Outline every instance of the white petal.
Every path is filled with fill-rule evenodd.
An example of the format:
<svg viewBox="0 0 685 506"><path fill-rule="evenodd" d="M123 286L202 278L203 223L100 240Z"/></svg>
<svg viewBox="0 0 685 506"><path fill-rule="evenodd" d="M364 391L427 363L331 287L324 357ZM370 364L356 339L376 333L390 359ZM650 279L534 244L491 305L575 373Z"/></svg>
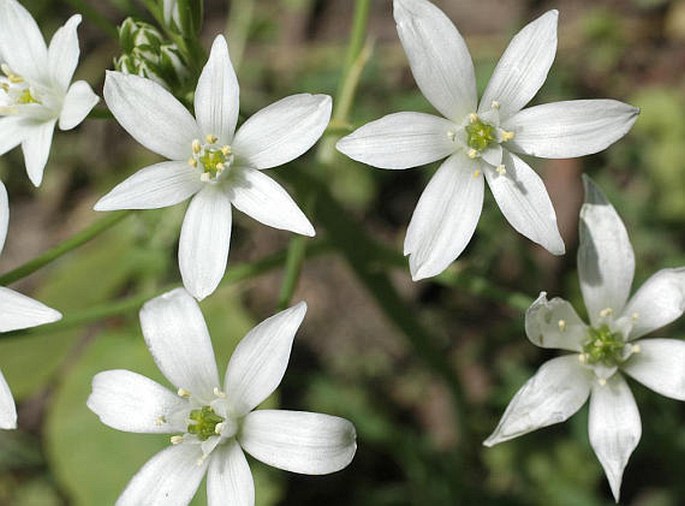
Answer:
<svg viewBox="0 0 685 506"><path fill-rule="evenodd" d="M447 16L437 7L425 0L394 0L394 17L397 24L398 33L411 67L412 73L421 91L431 104L447 118L456 121L460 121L476 109L477 99L475 77L473 63L463 38Z"/></svg>
<svg viewBox="0 0 685 506"><path fill-rule="evenodd" d="M449 266L463 251L472 237L482 209L484 185L479 163L469 159L460 151L446 160L431 179L421 196L412 216L404 243L404 255L410 255L409 262L414 281L437 275Z"/></svg>
<svg viewBox="0 0 685 506"><path fill-rule="evenodd" d="M554 59L557 47L557 33L558 11L550 10L523 28L512 40L497 64L490 81L483 95L479 108L479 113L489 110L493 101L499 102L499 116L504 120L520 110L533 98L545 81Z"/></svg>
<svg viewBox="0 0 685 506"><path fill-rule="evenodd" d="M61 113L59 119L59 127L62 131L73 129L85 119L95 105L99 102L99 98L94 92L88 83L84 81L77 81L70 86L64 99Z"/></svg>
<svg viewBox="0 0 685 506"><path fill-rule="evenodd" d="M194 397L207 404L214 399L214 389L219 387L218 373L211 341L205 322L197 302L183 289L176 289L146 302L140 312L141 326L146 343L159 369L174 386L188 391Z"/></svg>
<svg viewBox="0 0 685 506"><path fill-rule="evenodd" d="M55 32L48 48L48 58L49 70L52 81L56 84L65 92L69 86L78 62L80 52L77 29L81 21L81 15L77 14L71 17L66 23Z"/></svg>
<svg viewBox="0 0 685 506"><path fill-rule="evenodd" d="M25 119L18 116L9 116L7 117L0 117L0 156L4 154L22 143L23 140L29 135L32 130L29 123Z"/></svg>
<svg viewBox="0 0 685 506"><path fill-rule="evenodd" d="M637 342L635 346L639 346L639 351L632 354L628 361L622 365L622 370L649 388L662 395L679 400L685 400L685 342L672 339L645 339Z"/></svg>
<svg viewBox="0 0 685 506"><path fill-rule="evenodd" d="M242 124L235 136L233 147L237 158L246 161L247 165L259 169L266 169L278 166L293 160L303 154L315 144L324 132L330 119L332 107L332 99L326 95L297 94L287 97L276 102L259 111Z"/></svg>
<svg viewBox="0 0 685 506"><path fill-rule="evenodd" d="M507 143L507 147L513 151L543 158L572 158L596 153L603 150L627 134L637 118L639 109L615 100L577 100L546 104L529 108L519 112L503 124L504 129L515 132L515 138Z"/></svg>
<svg viewBox="0 0 685 506"><path fill-rule="evenodd" d="M279 410L258 410L246 415L239 441L244 450L257 459L274 467L288 471L304 474L317 475L332 473L345 468L352 460L356 451L356 434L354 426L348 421L338 417L316 413Z"/></svg>
<svg viewBox="0 0 685 506"><path fill-rule="evenodd" d="M229 194L232 203L236 208L260 222L268 226L279 229L292 231L310 237L315 235L314 229L310 222L286 191L274 180L257 170L245 167L240 170L234 177Z"/></svg>
<svg viewBox="0 0 685 506"><path fill-rule="evenodd" d="M591 322L594 326L601 321L600 312L609 308L616 317L622 312L630 291L635 265L633 250L625 227L620 217L601 191L588 176L583 176L585 191L585 202L580 211L578 257L577 262L582 293Z"/></svg>
<svg viewBox="0 0 685 506"><path fill-rule="evenodd" d="M0 429L15 429L17 426L17 414L14 399L7 383L2 373L0 371Z"/></svg>
<svg viewBox="0 0 685 506"><path fill-rule="evenodd" d="M548 301L545 292L541 292L540 297L526 310L525 325L526 333L530 341L539 347L561 349L578 352L582 351L582 344L586 336L587 327L577 314L571 304L560 298L554 298Z"/></svg>
<svg viewBox="0 0 685 506"><path fill-rule="evenodd" d="M250 469L243 452L237 442L232 441L216 448L211 456L208 473L207 486L208 506L254 506L255 496L254 483Z"/></svg>
<svg viewBox="0 0 685 506"><path fill-rule="evenodd" d="M445 158L454 152L456 147L453 138L458 127L452 122L433 115L413 112L402 112L389 115L366 124L340 140L336 146L338 150L354 160L384 169L404 169L426 164Z"/></svg>
<svg viewBox="0 0 685 506"><path fill-rule="evenodd" d="M680 318L685 310L685 268L677 268L673 269L662 269L650 277L631 298L622 313L633 321L633 326L629 336L630 339L635 339L660 328Z"/></svg>
<svg viewBox="0 0 685 506"><path fill-rule="evenodd" d="M543 182L534 170L518 157L505 151L502 158L507 172L501 174L491 169L484 171L487 181L500 209L513 228L526 237L542 246L554 255L561 255L565 253L565 246L558 229L555 211Z"/></svg>
<svg viewBox="0 0 685 506"><path fill-rule="evenodd" d="M214 40L208 61L202 71L197 85L194 102L195 113L200 130L206 135L215 135L221 144L229 144L232 140L239 112L239 87L236 75L230 60L227 43L223 36L219 35Z"/></svg>
<svg viewBox="0 0 685 506"><path fill-rule="evenodd" d="M46 77L47 59L47 47L37 24L31 15L19 2L12 0L0 0L0 52L12 71L30 81L39 80Z"/></svg>
<svg viewBox="0 0 685 506"><path fill-rule="evenodd" d="M22 142L22 149L25 161L27 173L32 183L37 187L41 184L45 167L49 156L56 120L40 123L36 123Z"/></svg>
<svg viewBox="0 0 685 506"><path fill-rule="evenodd" d="M200 180L198 172L193 170L186 162L169 161L156 164L143 168L125 180L100 199L94 206L95 211L108 211L126 209L154 209L174 205L185 200L202 189L203 184Z"/></svg>
<svg viewBox="0 0 685 506"><path fill-rule="evenodd" d="M213 293L225 273L229 250L232 223L231 204L226 194L213 186L207 186L192 199L186 212L181 231L178 254L180 271L185 287L196 299L200 300Z"/></svg>
<svg viewBox="0 0 685 506"><path fill-rule="evenodd" d="M581 365L577 354L571 354L550 360L543 364L537 372L516 394L508 406L497 427L484 443L485 446L492 446L544 427L565 421L580 409L587 399L590 392L592 373Z"/></svg>
<svg viewBox="0 0 685 506"><path fill-rule="evenodd" d="M9 219L9 212L10 214L7 191L5 186L0 180L0 254L4 247L5 242L8 229Z"/></svg>
<svg viewBox="0 0 685 506"><path fill-rule="evenodd" d="M636 447L641 437L641 419L634 398L627 384L620 374L615 374L603 387L598 381L593 382L589 416L589 436L591 444L605 472L615 499L618 503L623 472L630 456Z"/></svg>
<svg viewBox="0 0 685 506"><path fill-rule="evenodd" d="M4 287L0 287L0 332L5 332L33 327L61 320L62 314L35 300Z"/></svg>
<svg viewBox="0 0 685 506"><path fill-rule="evenodd" d="M186 406L187 402L174 393L145 376L126 370L112 370L99 373L92 380L92 392L87 401L88 407L100 418L101 422L113 428L124 431L140 433L165 433L184 432L186 428L172 423L174 413Z"/></svg>
<svg viewBox="0 0 685 506"><path fill-rule="evenodd" d="M227 367L224 385L224 389L228 394L228 401L231 411L237 415L244 415L255 408L274 392L280 383L287 367L295 335L304 318L307 308L306 303L302 302L265 320L251 330L241 341L236 348Z"/></svg>
<svg viewBox="0 0 685 506"><path fill-rule="evenodd" d="M117 72L107 71L104 88L104 97L109 108L122 127L143 146L169 159L176 160L186 160L191 154L192 141L202 137L195 120L180 102L161 86L153 81L133 75L127 75Z"/></svg>
<svg viewBox="0 0 685 506"><path fill-rule="evenodd" d="M189 504L201 482L207 469L208 464L207 459L198 462L202 454L199 445L180 444L165 449L158 453L147 462L132 479L116 502L116 506L185 506Z"/></svg>

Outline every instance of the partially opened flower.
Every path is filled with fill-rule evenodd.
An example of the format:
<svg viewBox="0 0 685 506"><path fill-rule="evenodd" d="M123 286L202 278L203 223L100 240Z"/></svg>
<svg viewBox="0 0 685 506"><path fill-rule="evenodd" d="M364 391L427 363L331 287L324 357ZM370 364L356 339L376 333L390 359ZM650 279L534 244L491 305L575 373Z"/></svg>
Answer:
<svg viewBox="0 0 685 506"><path fill-rule="evenodd" d="M366 125L339 141L337 148L352 159L385 169L407 169L446 158L422 194L408 228L404 246L414 280L435 276L448 267L465 249L474 232L482 210L485 179L505 217L516 230L554 254L564 254L565 248L557 227L555 213L542 180L517 154L551 158L577 157L601 151L626 134L636 119L638 109L614 100L581 100L553 103L520 110L533 98L544 82L554 58L557 45L557 11L551 10L525 27L514 37L501 58L479 103L477 99L474 67L463 38L445 14L427 0L394 0L394 14L399 35L415 79L422 93L444 117L414 112L394 113Z"/></svg>
<svg viewBox="0 0 685 506"><path fill-rule="evenodd" d="M28 11L15 0L0 0L0 100L0 155L21 144L29 178L36 187L40 185L49 154L55 125L59 124L60 130L70 130L80 124L99 100L88 83L84 81L71 82L80 54L77 32L77 28L81 21L81 15L73 15L65 25L58 29L47 47L36 23Z"/></svg>
<svg viewBox="0 0 685 506"><path fill-rule="evenodd" d="M262 171L288 162L303 154L321 137L331 117L331 98L325 95L298 94L285 98L256 113L234 133L238 117L239 99L238 83L230 61L226 41L219 35L214 42L209 59L200 76L195 95L195 118L168 92L155 82L135 76L108 71L104 89L105 100L120 124L141 144L170 160L144 168L120 184L96 203L95 210L144 209L167 207L193 197L187 210L181 232L179 248L179 265L184 285L194 297L201 299L214 292L225 271L229 250L233 206L269 226L311 236L315 233L311 224L285 190Z"/></svg>
<svg viewBox="0 0 685 506"><path fill-rule="evenodd" d="M41 303L7 288L0 286L0 332L5 332L28 328L56 321L63 317L60 313L48 307ZM2 373L0 373L0 428L5 429L15 428L17 415L12 395ZM9 210L7 194L4 184L0 181L0 254L3 249L8 229L9 217Z"/></svg>
<svg viewBox="0 0 685 506"><path fill-rule="evenodd" d="M300 303L265 320L249 332L237 346L227 368L224 381L220 382L211 341L198 304L182 289L178 289L149 301L141 310L140 317L145 340L159 368L174 387L175 393L141 375L125 370L106 371L95 376L88 405L106 425L128 432L173 434L170 447L155 455L133 478L119 499L116 505L183 505L190 502L206 472L209 505L254 505L254 484L244 451L261 461L278 468L298 473L318 475L336 472L350 464L356 450L356 438L354 426L346 419L317 413L263 409L255 410L280 384L288 363L294 336L305 315L306 303Z"/></svg>
<svg viewBox="0 0 685 506"><path fill-rule="evenodd" d="M526 334L536 346L567 350L575 353L550 360L519 390L507 408L498 426L484 444L491 446L546 426L564 421L576 412L590 396L589 434L591 444L607 475L614 497L618 501L623 471L641 436L641 421L635 401L622 372L660 394L685 401L685 341L658 338L638 339L679 318L685 309L685 267L661 270L648 279L634 295L629 298L634 271L634 255L625 227L615 210L589 178L584 178L586 197L581 213L578 265L581 288L590 322L587 326L567 301L557 298L548 301L544 291L526 312Z"/></svg>

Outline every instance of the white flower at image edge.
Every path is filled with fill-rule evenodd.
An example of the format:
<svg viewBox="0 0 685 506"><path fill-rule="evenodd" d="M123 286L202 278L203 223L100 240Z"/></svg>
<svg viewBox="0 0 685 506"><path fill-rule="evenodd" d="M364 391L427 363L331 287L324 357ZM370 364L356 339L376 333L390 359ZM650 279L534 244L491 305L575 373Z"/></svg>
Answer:
<svg viewBox="0 0 685 506"><path fill-rule="evenodd" d="M208 61L200 76L195 94L195 119L179 101L157 83L140 77L113 72L107 72L104 89L105 100L117 120L139 143L170 160L144 168L121 183L96 203L95 210L150 209L171 206L192 197L182 227L179 246L179 266L185 287L198 300L212 293L224 275L229 251L233 206L268 226L310 236L315 234L312 225L286 191L262 171L287 163L305 153L322 135L330 119L332 102L329 96L304 94L289 96L252 115L235 133L239 107L239 87L229 56L227 44L222 35L214 41Z"/></svg>
<svg viewBox="0 0 685 506"><path fill-rule="evenodd" d="M255 410L280 384L288 363L294 336L306 313L306 304L302 302L265 320L250 331L237 346L227 367L224 380L220 382L210 337L197 302L183 289L178 289L147 302L140 313L143 334L152 355L161 371L178 391L174 392L143 376L126 370L105 371L95 376L88 405L106 425L128 432L172 434L171 446L151 458L132 479L116 505L185 505L191 500L206 472L208 505L252 506L255 498L253 478L243 451L272 466L292 472L316 475L336 472L350 464L356 450L356 436L354 426L346 419L317 413L265 409Z"/></svg>
<svg viewBox="0 0 685 506"><path fill-rule="evenodd" d="M33 327L59 320L63 316L58 312L41 303L7 288L0 286L0 332L6 332ZM14 401L6 381L0 372L0 429L11 429L16 428L17 415ZM9 219L9 209L7 192L4 184L0 181L0 254L3 249L8 229Z"/></svg>
<svg viewBox="0 0 685 506"><path fill-rule="evenodd" d="M558 11L551 10L526 26L514 37L501 58L479 103L477 95L474 66L463 38L449 19L441 10L426 0L394 0L394 12L398 33L415 79L424 96L444 117L415 112L394 113L365 125L338 142L337 149L352 159L383 169L407 169L446 158L428 184L419 200L407 230L404 246L414 280L435 276L447 268L465 249L473 235L482 210L485 180L507 221L519 232L558 256L566 251L558 230L555 212L542 180L518 154L549 158L571 158L598 152L624 136L636 120L638 109L614 100L577 100L546 104L521 110L536 94L546 79L556 53Z"/></svg>
<svg viewBox="0 0 685 506"><path fill-rule="evenodd" d="M560 298L548 300L544 291L526 313L526 335L538 347L563 349L575 353L550 360L521 388L510 403L496 429L484 444L490 446L506 441L540 428L564 421L577 412L590 397L589 434L592 447L604 469L614 496L618 503L624 469L641 436L641 420L635 401L622 372L656 392L676 400L685 400L685 341L659 338L638 339L678 319L685 309L685 267L661 270L649 278L633 296L629 297L635 267L633 250L623 223L613 207L589 178L584 178L586 197L581 212L578 264L580 283L590 322L587 326L568 302Z"/></svg>
<svg viewBox="0 0 685 506"><path fill-rule="evenodd" d="M37 24L28 11L15 0L0 0L0 98L0 156L21 144L29 179L36 186L40 186L51 147L54 128L57 123L62 131L73 129L83 121L99 99L87 82L81 81L70 84L78 62L80 51L76 30L82 19L78 14L71 17L66 24L58 29L47 47Z"/></svg>

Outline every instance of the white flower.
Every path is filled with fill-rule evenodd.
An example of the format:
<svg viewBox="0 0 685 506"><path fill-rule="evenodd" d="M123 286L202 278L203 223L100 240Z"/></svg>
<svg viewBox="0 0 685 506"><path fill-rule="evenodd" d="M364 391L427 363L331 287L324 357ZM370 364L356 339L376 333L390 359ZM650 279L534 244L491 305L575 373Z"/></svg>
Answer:
<svg viewBox="0 0 685 506"><path fill-rule="evenodd" d="M54 127L58 121L60 130L71 130L83 121L99 99L86 81L78 81L70 85L80 53L77 35L77 28L81 21L81 15L73 15L65 25L57 29L48 48L35 21L26 9L15 0L0 0L0 61L2 73L0 77L0 155L21 144L29 178L36 187L40 185L51 146Z"/></svg>
<svg viewBox="0 0 685 506"><path fill-rule="evenodd" d="M526 312L526 334L533 344L545 348L555 348L576 352L546 362L513 398L496 429L484 444L490 446L569 418L590 398L589 434L591 444L608 478L614 497L618 501L623 471L641 436L640 416L633 396L621 372L625 373L661 395L685 401L685 342L671 339L637 339L679 318L685 309L685 268L663 269L655 274L629 299L634 270L634 255L625 227L615 210L589 178L584 178L586 197L581 213L578 265L581 288L590 321L589 327L582 321L568 302L558 297L548 301L544 291Z"/></svg>
<svg viewBox="0 0 685 506"><path fill-rule="evenodd" d="M350 463L356 451L355 430L351 423L342 418L316 413L279 410L255 410L280 384L289 360L293 339L306 313L306 304L302 302L265 320L249 332L237 346L228 365L223 383L220 383L211 341L198 304L182 289L177 289L147 302L139 314L145 340L159 368L177 390L177 394L139 374L123 370L106 371L95 376L88 406L108 426L128 432L173 434L170 447L155 455L133 478L119 499L116 505L185 505L191 500L207 471L208 505L250 506L254 504L254 484L243 450L259 460L280 469L306 474L326 474L340 470Z"/></svg>
<svg viewBox="0 0 685 506"><path fill-rule="evenodd" d="M600 151L626 134L636 119L638 109L614 100L582 100L553 103L520 110L533 98L544 82L555 55L557 44L556 32L558 12L553 9L522 29L512 40L499 62L478 105L473 63L462 37L444 13L426 0L394 0L394 14L399 35L416 81L423 94L444 117L412 112L391 114L364 126L339 141L337 148L352 159L385 169L406 169L446 158L422 194L409 225L404 245L413 279L417 280L437 275L460 255L472 237L482 209L485 179L506 219L520 233L557 255L565 252L563 241L558 231L554 209L541 179L516 153L551 158L576 157Z"/></svg>
<svg viewBox="0 0 685 506"><path fill-rule="evenodd" d="M159 208L174 205L194 195L187 210L181 232L179 248L179 265L185 288L199 300L214 292L226 269L231 229L231 206L235 207L266 225L310 236L315 234L312 225L285 190L262 171L288 162L303 154L321 137L331 117L331 98L324 95L298 94L278 101L253 115L234 133L239 109L239 87L229 56L225 39L219 35L214 42L209 59L200 76L195 95L195 118L168 92L152 81L116 72L108 72L104 88L105 100L117 120L135 139L149 149L171 160L144 168L117 186L94 205L96 210L139 209Z"/></svg>
<svg viewBox="0 0 685 506"><path fill-rule="evenodd" d="M0 333L32 327L60 320L62 315L58 312L37 301L4 287L0 287ZM0 373L0 429L10 429L16 427L16 409L12 395L2 373ZM9 210L7 193L4 184L0 181L0 254L3 249L8 229L9 217Z"/></svg>

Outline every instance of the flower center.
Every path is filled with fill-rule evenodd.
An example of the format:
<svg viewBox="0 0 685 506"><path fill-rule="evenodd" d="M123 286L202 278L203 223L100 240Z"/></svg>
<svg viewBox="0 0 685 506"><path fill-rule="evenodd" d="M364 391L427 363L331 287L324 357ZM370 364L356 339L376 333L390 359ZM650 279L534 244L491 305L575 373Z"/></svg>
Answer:
<svg viewBox="0 0 685 506"><path fill-rule="evenodd" d="M479 152L485 150L487 147L496 142L496 133L495 128L491 125L482 121L479 117L475 115L471 117L470 122L465 128L467 133L467 145L471 148Z"/></svg>
<svg viewBox="0 0 685 506"><path fill-rule="evenodd" d="M1 64L0 69L5 76L0 75L0 88L6 96L6 101L0 101L0 114L6 113L5 107L10 107L15 105L34 104L41 104L40 100L34 96L30 86L26 82L23 77L13 72L7 64ZM4 104L1 102L7 102Z"/></svg>
<svg viewBox="0 0 685 506"><path fill-rule="evenodd" d="M203 406L202 408L193 410L188 415L190 422L187 428L187 433L194 435L200 440L204 441L215 435L220 434L220 426L217 430L218 425L225 421L224 419L215 413L213 409L209 406Z"/></svg>
<svg viewBox="0 0 685 506"><path fill-rule="evenodd" d="M219 145L217 136L211 134L206 136L204 144L197 139L192 142L192 155L188 162L191 167L201 169L202 173L200 177L202 181L208 182L217 180L225 170L229 168L234 159L230 145Z"/></svg>
<svg viewBox="0 0 685 506"><path fill-rule="evenodd" d="M597 328L589 328L587 339L583 345L581 357L582 361L591 365L598 364L602 364L611 367L617 366L623 362L628 358L625 351L626 345L622 335L611 331L608 325L604 324Z"/></svg>

